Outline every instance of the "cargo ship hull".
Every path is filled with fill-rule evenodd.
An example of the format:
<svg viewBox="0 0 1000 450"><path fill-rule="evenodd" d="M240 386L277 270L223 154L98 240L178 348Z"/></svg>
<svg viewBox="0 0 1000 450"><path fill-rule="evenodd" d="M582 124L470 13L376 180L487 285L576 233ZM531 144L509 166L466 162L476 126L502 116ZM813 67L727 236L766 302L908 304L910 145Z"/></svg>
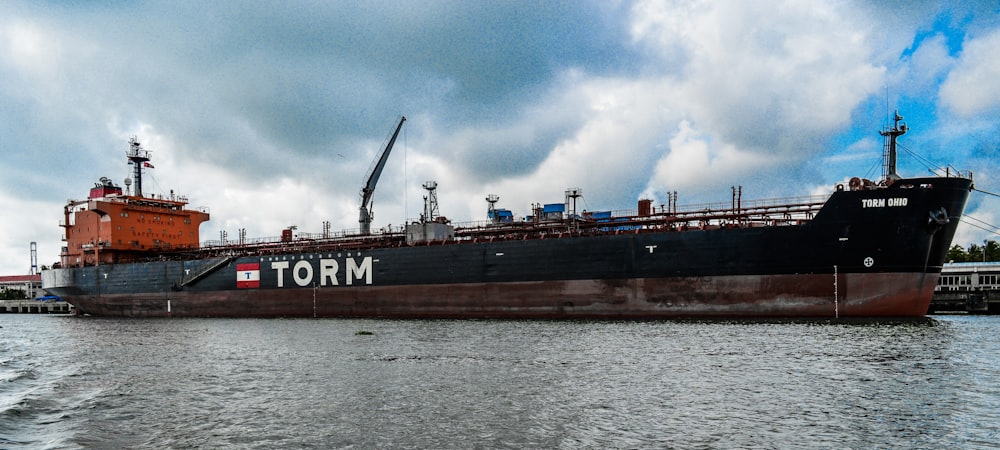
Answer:
<svg viewBox="0 0 1000 450"><path fill-rule="evenodd" d="M43 272L43 288L70 301L83 314L136 317L368 317L407 318L647 319L714 317L912 317L925 315L972 184L970 179L951 177L901 180L888 187L876 189L837 189L808 221L781 224L749 221L702 227L674 227L670 215L625 226L581 229L568 225L565 232L517 236L496 234L481 238L376 245L296 251L291 246L248 254L54 269Z"/></svg>
<svg viewBox="0 0 1000 450"><path fill-rule="evenodd" d="M244 292L225 291L91 295L74 296L72 302L80 313L104 316L138 317L342 317L436 319L634 319L639 320L685 318L822 318L855 317L919 317L926 313L929 302L922 300L934 289L937 275L915 274L847 274L838 276L839 287L834 286L832 275L735 276L628 280L617 282L606 280L586 280L398 286L341 289L334 293L329 290L299 289Z"/></svg>

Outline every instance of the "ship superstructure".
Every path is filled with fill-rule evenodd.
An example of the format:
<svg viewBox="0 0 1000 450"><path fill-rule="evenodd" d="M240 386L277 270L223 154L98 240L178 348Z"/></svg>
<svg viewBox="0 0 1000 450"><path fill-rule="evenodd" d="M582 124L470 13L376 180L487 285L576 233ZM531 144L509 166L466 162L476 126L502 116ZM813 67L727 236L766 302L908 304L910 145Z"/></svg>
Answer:
<svg viewBox="0 0 1000 450"><path fill-rule="evenodd" d="M150 153L133 137L129 142L126 157L133 167L134 193L126 191L106 177L102 177L91 189L86 200L70 200L64 209L65 246L60 255L60 263L63 268L134 262L146 260L167 253L199 249L199 226L210 218L206 209L187 209L188 199L172 192L168 195L143 195L142 178L144 169L152 166ZM126 187L131 188L133 179L125 178Z"/></svg>

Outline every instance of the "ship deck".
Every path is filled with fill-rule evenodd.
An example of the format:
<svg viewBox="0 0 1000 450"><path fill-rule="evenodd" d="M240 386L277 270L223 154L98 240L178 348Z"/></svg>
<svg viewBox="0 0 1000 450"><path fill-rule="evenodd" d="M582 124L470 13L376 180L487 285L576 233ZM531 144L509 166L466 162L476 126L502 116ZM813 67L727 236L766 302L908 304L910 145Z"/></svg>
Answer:
<svg viewBox="0 0 1000 450"><path fill-rule="evenodd" d="M337 233L300 233L293 239L289 240L278 237L204 242L199 250L158 255L158 260L164 257L184 259L261 255L295 252L322 252L424 245L443 245L511 240L550 239L630 233L703 230L726 228L745 228L801 225L810 221L828 200L829 195L758 200L727 203L713 203L688 205L678 208L653 208L648 215L640 215L638 209L610 211L608 218L594 218L590 212L555 220L517 221L508 222L480 221L455 223L455 238L407 244L406 225L374 230L370 235L363 235L357 230L347 230Z"/></svg>

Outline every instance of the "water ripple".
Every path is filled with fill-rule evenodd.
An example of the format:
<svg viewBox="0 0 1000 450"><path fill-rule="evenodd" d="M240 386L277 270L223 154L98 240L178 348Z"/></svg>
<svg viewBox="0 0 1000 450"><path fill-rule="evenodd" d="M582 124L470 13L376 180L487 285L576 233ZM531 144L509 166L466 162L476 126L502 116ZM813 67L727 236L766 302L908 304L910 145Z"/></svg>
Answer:
<svg viewBox="0 0 1000 450"><path fill-rule="evenodd" d="M571 322L307 320L124 320L57 316L0 315L0 448L132 448L136 447L259 448L290 447L313 448L672 448L989 447L1000 441L1000 365L996 358L1000 317L948 317L916 322L789 322L785 321Z"/></svg>

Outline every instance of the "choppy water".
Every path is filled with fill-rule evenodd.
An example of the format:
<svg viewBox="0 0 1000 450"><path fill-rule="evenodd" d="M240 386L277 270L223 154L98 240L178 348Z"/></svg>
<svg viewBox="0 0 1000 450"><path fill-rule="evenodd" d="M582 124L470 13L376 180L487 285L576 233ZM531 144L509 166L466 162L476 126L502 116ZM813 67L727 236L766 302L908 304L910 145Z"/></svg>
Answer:
<svg viewBox="0 0 1000 450"><path fill-rule="evenodd" d="M719 448L774 447L853 448L992 448L1000 440L1000 317L941 317L919 322L565 322L169 319L129 320L62 316L0 315L0 448L154 447L243 448L494 448Z"/></svg>

